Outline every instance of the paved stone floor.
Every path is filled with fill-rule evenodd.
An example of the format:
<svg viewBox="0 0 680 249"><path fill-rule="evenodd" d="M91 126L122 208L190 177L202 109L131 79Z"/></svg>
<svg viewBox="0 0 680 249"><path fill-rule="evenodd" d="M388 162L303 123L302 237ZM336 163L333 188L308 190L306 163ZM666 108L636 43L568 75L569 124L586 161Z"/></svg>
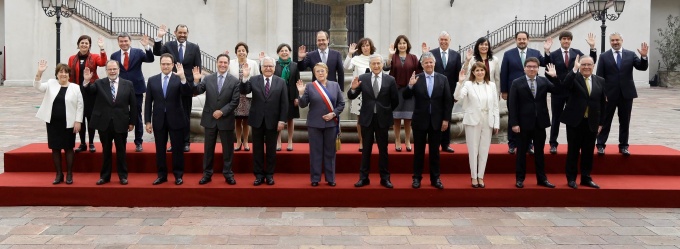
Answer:
<svg viewBox="0 0 680 249"><path fill-rule="evenodd" d="M680 248L680 208L668 209L638 208L526 208L522 207L500 208L337 208L186 207L164 208L60 207L0 207L0 248ZM654 89L644 86L638 86L639 98L635 100L631 127L631 144L659 144L680 150L680 92L676 89ZM7 151L29 143L46 141L45 124L34 117L43 95L30 88L0 87L0 158ZM609 143L616 144L618 133L616 118ZM565 133L563 125L559 142L566 143ZM144 140L153 141L147 133ZM4 168L4 163L0 161L0 169ZM635 154L634 146L630 151Z"/></svg>

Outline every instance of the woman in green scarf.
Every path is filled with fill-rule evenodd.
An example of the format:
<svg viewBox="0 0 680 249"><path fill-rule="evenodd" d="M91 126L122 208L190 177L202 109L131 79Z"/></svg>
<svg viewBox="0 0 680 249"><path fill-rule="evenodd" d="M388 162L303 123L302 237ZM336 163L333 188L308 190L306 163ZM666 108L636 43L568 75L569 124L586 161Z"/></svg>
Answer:
<svg viewBox="0 0 680 249"><path fill-rule="evenodd" d="M287 129L288 133L287 137L288 141L287 147L287 151L293 151L294 118L300 118L298 103L299 94L297 88L297 82L301 82L300 77L300 73L297 67L297 64L292 62L290 55L292 50L290 45L284 43L277 46L277 52L279 59L277 60L274 74L282 78L286 81L288 89L289 110L288 111ZM278 133L277 151L281 151L281 132Z"/></svg>

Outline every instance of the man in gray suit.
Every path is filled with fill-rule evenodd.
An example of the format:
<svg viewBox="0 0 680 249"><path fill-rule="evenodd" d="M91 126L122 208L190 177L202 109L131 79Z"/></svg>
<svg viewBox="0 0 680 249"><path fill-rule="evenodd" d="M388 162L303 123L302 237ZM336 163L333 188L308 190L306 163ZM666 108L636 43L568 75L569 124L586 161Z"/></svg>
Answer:
<svg viewBox="0 0 680 249"><path fill-rule="evenodd" d="M237 78L228 74L229 62L229 56L225 54L220 54L217 58L217 73L210 74L201 80L201 68L197 66L192 69L197 94L201 94L205 92L205 102L200 125L204 127L205 131L203 171L203 176L198 183L202 185L210 182L213 174L213 164L216 141L218 133L221 141L223 156L223 167L222 171L226 182L231 185L237 184L236 183L232 169L232 162L234 150L234 127L235 129L234 111L239 102L239 83Z"/></svg>
<svg viewBox="0 0 680 249"><path fill-rule="evenodd" d="M254 185L257 186L266 182L269 186L275 183L273 177L276 161L276 148L278 132L282 130L288 118L287 112L288 108L288 98L286 81L274 74L275 68L275 61L270 57L266 57L262 59L261 72L263 74L251 77L247 82L241 82L239 87L241 94L247 94L252 92L252 100L249 115L248 123L253 129L253 163L255 178ZM250 70L246 63L243 68L243 78L248 78ZM266 143L266 168L264 164L265 152L264 147Z"/></svg>

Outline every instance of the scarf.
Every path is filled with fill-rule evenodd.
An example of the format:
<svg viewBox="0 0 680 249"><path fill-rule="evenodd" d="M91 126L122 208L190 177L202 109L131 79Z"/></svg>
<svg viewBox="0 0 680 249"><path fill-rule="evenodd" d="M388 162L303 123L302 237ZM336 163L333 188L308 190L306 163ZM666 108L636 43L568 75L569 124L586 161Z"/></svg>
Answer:
<svg viewBox="0 0 680 249"><path fill-rule="evenodd" d="M286 82L288 85L288 81L290 76L290 71L289 66L292 60L289 57L287 60L283 60L280 58L279 57L278 62L282 68L281 78L283 78Z"/></svg>

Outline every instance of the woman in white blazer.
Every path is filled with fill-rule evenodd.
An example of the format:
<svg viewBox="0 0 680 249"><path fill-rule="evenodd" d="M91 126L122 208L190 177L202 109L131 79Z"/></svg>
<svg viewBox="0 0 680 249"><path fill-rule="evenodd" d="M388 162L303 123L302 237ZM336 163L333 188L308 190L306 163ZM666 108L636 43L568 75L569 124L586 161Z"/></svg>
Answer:
<svg viewBox="0 0 680 249"><path fill-rule="evenodd" d="M374 44L370 38L365 37L360 39L357 43L350 44L347 56L343 63L344 69L353 70L353 77L356 78L370 70L369 59L376 51ZM351 100L350 113L357 116L357 124L356 124L359 141L359 152L362 152L363 146L361 132L361 126L358 121L360 118L360 111L362 99L360 94L355 100Z"/></svg>
<svg viewBox="0 0 680 249"><path fill-rule="evenodd" d="M497 133L499 129L499 100L495 83L490 81L490 75L483 62L477 62L471 66L471 76L467 78L465 70L461 70L459 74L459 81L455 89L454 94L455 99L462 102L464 111L463 124L465 128L466 141L469 153L469 161L471 172L472 188L484 188L485 186L483 179L492 135Z"/></svg>
<svg viewBox="0 0 680 249"><path fill-rule="evenodd" d="M228 73L238 78L241 83L249 80L249 78L260 74L260 67L257 61L249 59L248 58L249 49L247 44L243 42L238 42L235 47L236 59L231 59ZM251 104L252 93L250 94L241 94L238 106L235 110L235 120L236 142L235 151L240 151L243 147L245 151L249 151L250 147L248 143L249 132L248 117ZM243 69L246 64L249 70L249 76L244 78ZM224 52L228 54L228 50Z"/></svg>
<svg viewBox="0 0 680 249"><path fill-rule="evenodd" d="M483 62L489 70L490 81L496 83L496 89L500 92L500 70L501 60L494 56L491 47L489 40L485 37L481 37L475 42L474 50L468 49L466 56L465 62L462 68L467 71L466 77L469 77L471 72L471 67L477 62Z"/></svg>
<svg viewBox="0 0 680 249"><path fill-rule="evenodd" d="M61 157L61 150L63 149L66 157L67 169L66 184L72 184L72 169L74 156L75 136L79 131L83 118L84 107L82 95L79 86L69 81L70 68L65 64L59 64L56 66L55 75L57 79L50 79L44 83L40 82L43 73L47 68L47 63L44 59L39 62L38 70L33 84L36 89L45 93L42 103L36 115L36 117L46 122L48 141L48 146L52 151L52 156L56 172L56 177L52 184L58 184L64 181L64 176L62 172Z"/></svg>

